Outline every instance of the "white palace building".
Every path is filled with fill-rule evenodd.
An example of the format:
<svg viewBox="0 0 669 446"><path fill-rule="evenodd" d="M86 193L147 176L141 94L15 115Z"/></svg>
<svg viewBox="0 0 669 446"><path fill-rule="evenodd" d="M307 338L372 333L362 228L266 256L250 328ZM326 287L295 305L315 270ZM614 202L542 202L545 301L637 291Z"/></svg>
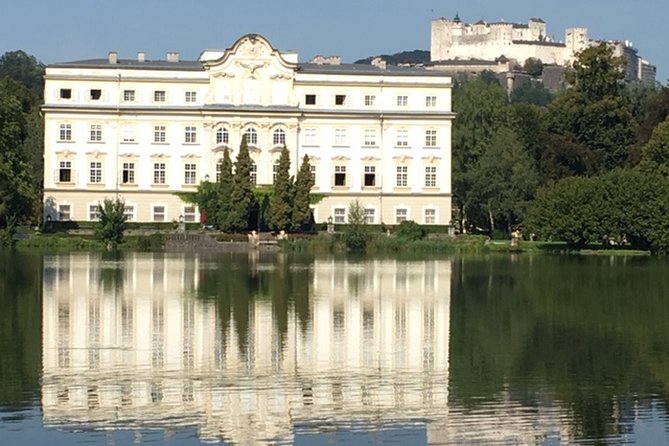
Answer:
<svg viewBox="0 0 669 446"><path fill-rule="evenodd" d="M46 70L44 117L45 121L44 192L45 219L83 221L96 220L98 203L107 198L123 198L129 222L170 222L183 216L186 221L199 221L199 210L181 201L175 192L192 191L203 181L217 181L224 150L229 149L234 162L243 135L247 136L254 165L252 176L258 186L271 185L280 151L284 143L290 151L292 175L296 174L303 157L308 155L315 182L313 191L324 197L313 209L317 223L332 217L336 223L345 223L348 205L357 198L365 208L368 223L396 224L408 219L423 224L449 225L451 218L451 77L440 72L391 66L341 64L339 57L317 57L309 63L298 63L297 54L278 52L263 36L251 34L242 37L228 50L205 50L196 61L180 61L178 53L168 53L166 60L150 61L140 52L136 59L120 59L114 51L105 58L49 65Z"/></svg>

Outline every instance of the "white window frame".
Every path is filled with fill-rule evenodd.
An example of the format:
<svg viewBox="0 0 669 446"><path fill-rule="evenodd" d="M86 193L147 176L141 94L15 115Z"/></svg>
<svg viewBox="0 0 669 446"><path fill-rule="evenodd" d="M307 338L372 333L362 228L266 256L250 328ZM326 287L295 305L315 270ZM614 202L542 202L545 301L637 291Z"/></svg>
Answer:
<svg viewBox="0 0 669 446"><path fill-rule="evenodd" d="M59 126L59 141L72 141L72 124L70 123L61 123Z"/></svg>
<svg viewBox="0 0 669 446"><path fill-rule="evenodd" d="M167 221L167 206L162 204L155 204L157 205L152 205L152 221L155 222L163 222ZM157 219L156 216L162 216L162 219ZM158 212L156 211L162 208L162 212Z"/></svg>
<svg viewBox="0 0 669 446"><path fill-rule="evenodd" d="M425 106L429 108L433 108L437 106L437 96L433 95L427 95L425 98Z"/></svg>
<svg viewBox="0 0 669 446"><path fill-rule="evenodd" d="M197 182L197 163L184 163L184 185L195 185Z"/></svg>
<svg viewBox="0 0 669 446"><path fill-rule="evenodd" d="M425 147L428 148L433 148L438 147L437 142L437 130L435 129L426 129L425 132Z"/></svg>
<svg viewBox="0 0 669 446"><path fill-rule="evenodd" d="M167 94L165 90L154 90L153 95L153 102L156 103L165 103Z"/></svg>
<svg viewBox="0 0 669 446"><path fill-rule="evenodd" d="M153 164L153 183L151 184L158 185L162 185L166 184L166 163L163 161L154 161Z"/></svg>
<svg viewBox="0 0 669 446"><path fill-rule="evenodd" d="M364 96L364 105L367 107L371 107L375 106L376 100L376 96L372 94L369 94Z"/></svg>
<svg viewBox="0 0 669 446"><path fill-rule="evenodd" d="M59 204L58 209L58 220L61 221L71 221L72 219L72 205L70 204Z"/></svg>
<svg viewBox="0 0 669 446"><path fill-rule="evenodd" d="M92 142L101 142L102 140L102 124L95 123L90 125L89 141Z"/></svg>
<svg viewBox="0 0 669 446"><path fill-rule="evenodd" d="M278 128L273 131L273 145L276 146L281 146L285 145L286 141L286 132L282 128Z"/></svg>
<svg viewBox="0 0 669 446"><path fill-rule="evenodd" d="M184 143L189 144L196 144L197 142L197 127L192 125L189 125L184 127Z"/></svg>
<svg viewBox="0 0 669 446"><path fill-rule="evenodd" d="M95 221L99 220L100 213L99 210L99 205L95 204L91 205L89 205L89 221Z"/></svg>
<svg viewBox="0 0 669 446"><path fill-rule="evenodd" d="M399 208L395 208L395 224L399 224L403 221L405 221L409 220L409 213L408 208L404 207L397 207Z"/></svg>
<svg viewBox="0 0 669 446"><path fill-rule="evenodd" d="M247 145L252 146L257 146L258 144L258 133L255 127L250 127L246 129L245 134L247 138Z"/></svg>
<svg viewBox="0 0 669 446"><path fill-rule="evenodd" d="M135 184L135 161L124 161L122 164L121 177L120 179L122 184L130 185ZM127 181L124 181L124 177L126 177ZM126 174L127 171L127 176Z"/></svg>
<svg viewBox="0 0 669 446"><path fill-rule="evenodd" d="M396 147L400 147L404 148L409 146L409 134L408 129L397 129L396 132Z"/></svg>
<svg viewBox="0 0 669 446"><path fill-rule="evenodd" d="M400 187L403 188L408 187L408 165L397 165L396 168L396 187Z"/></svg>
<svg viewBox="0 0 669 446"><path fill-rule="evenodd" d="M197 102L197 92L195 91L186 91L185 94L185 102L188 103L193 103Z"/></svg>
<svg viewBox="0 0 669 446"><path fill-rule="evenodd" d="M339 164L341 165L335 165L334 167L333 186L336 187L345 187L348 185L347 170L347 165L343 165ZM337 181L338 175L343 175L343 184L337 184Z"/></svg>
<svg viewBox="0 0 669 446"><path fill-rule="evenodd" d="M216 131L216 144L229 144L229 132L227 128L223 126L220 126Z"/></svg>
<svg viewBox="0 0 669 446"><path fill-rule="evenodd" d="M128 89L123 91L123 101L126 102L135 102L136 98L136 94L134 89Z"/></svg>
<svg viewBox="0 0 669 446"><path fill-rule="evenodd" d="M424 208L423 213L423 223L426 224L430 224L432 225L437 224L438 219L437 210L436 208L430 207L428 208ZM432 215L428 215L431 211Z"/></svg>
<svg viewBox="0 0 669 446"><path fill-rule="evenodd" d="M162 144L166 143L166 126L164 125L154 125L154 136L153 140L154 144Z"/></svg>
<svg viewBox="0 0 669 446"><path fill-rule="evenodd" d="M425 166L425 180L424 187L429 188L437 188L437 166Z"/></svg>
<svg viewBox="0 0 669 446"><path fill-rule="evenodd" d="M377 187L377 179L376 166L372 165L365 165L363 168L363 178L362 187L364 188L368 188ZM365 183L367 183L367 176L369 175L373 175L373 184L369 185Z"/></svg>
<svg viewBox="0 0 669 446"><path fill-rule="evenodd" d="M133 205L125 204L124 209L124 216L126 217L126 221L134 221L134 214L135 206Z"/></svg>
<svg viewBox="0 0 669 446"><path fill-rule="evenodd" d="M408 105L408 95L397 95L396 102L397 107L407 107Z"/></svg>
<svg viewBox="0 0 669 446"><path fill-rule="evenodd" d="M368 147L376 147L377 145L377 130L373 128L366 128L365 130L364 128L364 133L363 146Z"/></svg>
<svg viewBox="0 0 669 446"><path fill-rule="evenodd" d="M74 182L74 172L72 166L72 161L68 160L59 160L58 177L58 183L62 183L69 184ZM67 176L69 179L64 180L63 178L65 172L68 172Z"/></svg>
<svg viewBox="0 0 669 446"><path fill-rule="evenodd" d="M307 146L318 146L318 129L313 127L309 128L305 128L304 133L304 145Z"/></svg>
<svg viewBox="0 0 669 446"><path fill-rule="evenodd" d="M94 184L98 184L102 183L102 161L89 161L89 183Z"/></svg>
<svg viewBox="0 0 669 446"><path fill-rule="evenodd" d="M364 209L364 213L365 223L368 224L375 224L376 222L376 209L374 208L366 208Z"/></svg>
<svg viewBox="0 0 669 446"><path fill-rule="evenodd" d="M257 163L253 160L251 160L250 173L251 180L252 184L256 185L257 183L257 170L258 172Z"/></svg>
<svg viewBox="0 0 669 446"><path fill-rule="evenodd" d="M193 223L197 222L196 217L196 206L194 205L185 205L182 210L183 220L186 223Z"/></svg>
<svg viewBox="0 0 669 446"><path fill-rule="evenodd" d="M346 128L335 128L334 131L334 144L332 145L339 147L344 147L348 146L348 133Z"/></svg>
<svg viewBox="0 0 669 446"><path fill-rule="evenodd" d="M136 130L134 125L130 124L123 124L121 131L121 143L132 143L136 142Z"/></svg>
<svg viewBox="0 0 669 446"><path fill-rule="evenodd" d="M345 207L336 207L334 208L333 209L333 222L336 224L345 224L346 222L346 211L347 211Z"/></svg>

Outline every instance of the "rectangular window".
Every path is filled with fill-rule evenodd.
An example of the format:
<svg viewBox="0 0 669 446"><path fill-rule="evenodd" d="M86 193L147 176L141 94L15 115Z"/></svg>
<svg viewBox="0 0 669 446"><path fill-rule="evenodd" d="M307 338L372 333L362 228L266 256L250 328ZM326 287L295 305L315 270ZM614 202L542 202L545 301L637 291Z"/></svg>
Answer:
<svg viewBox="0 0 669 446"><path fill-rule="evenodd" d="M402 222L407 220L408 218L408 210L405 208L397 208L395 212L395 216L396 224L400 224Z"/></svg>
<svg viewBox="0 0 669 446"><path fill-rule="evenodd" d="M154 143L165 143L166 141L166 127L161 125L157 126L154 126Z"/></svg>
<svg viewBox="0 0 669 446"><path fill-rule="evenodd" d="M334 223L340 224L344 224L346 221L346 208L335 208L334 211Z"/></svg>
<svg viewBox="0 0 669 446"><path fill-rule="evenodd" d="M72 165L71 161L60 161L59 166L59 172L58 176L59 182L64 183L68 183L72 182Z"/></svg>
<svg viewBox="0 0 669 446"><path fill-rule="evenodd" d="M309 166L310 170L311 178L313 184L316 185L316 167L315 165L311 165Z"/></svg>
<svg viewBox="0 0 669 446"><path fill-rule="evenodd" d="M396 146L399 147L408 147L408 130L406 129L398 129L396 133Z"/></svg>
<svg viewBox="0 0 669 446"><path fill-rule="evenodd" d="M306 94L305 97L305 105L316 105L316 95L314 94Z"/></svg>
<svg viewBox="0 0 669 446"><path fill-rule="evenodd" d="M347 129L341 128L337 128L339 129L335 129L335 133L334 144L336 146L346 146L347 144Z"/></svg>
<svg viewBox="0 0 669 446"><path fill-rule="evenodd" d="M437 147L437 131L435 130L426 130L425 133L425 147Z"/></svg>
<svg viewBox="0 0 669 446"><path fill-rule="evenodd" d="M219 160L216 164L216 170L215 179L216 183L219 183L221 180L222 170L223 164L222 160Z"/></svg>
<svg viewBox="0 0 669 446"><path fill-rule="evenodd" d="M273 163L273 179L272 181L274 185L276 182L279 171L279 162L278 160Z"/></svg>
<svg viewBox="0 0 669 446"><path fill-rule="evenodd" d="M371 107L375 105L376 96L374 95L365 95L364 100L364 105L368 107Z"/></svg>
<svg viewBox="0 0 669 446"><path fill-rule="evenodd" d="M90 205L89 208L89 221L97 221L99 218L99 212L98 205Z"/></svg>
<svg viewBox="0 0 669 446"><path fill-rule="evenodd" d="M61 88L59 92L59 95L60 99L71 99L72 97L72 90L69 88Z"/></svg>
<svg viewBox="0 0 669 446"><path fill-rule="evenodd" d="M102 125L100 124L94 124L90 125L90 141L93 142L98 142L102 141Z"/></svg>
<svg viewBox="0 0 669 446"><path fill-rule="evenodd" d="M304 144L310 146L317 146L318 144L318 140L317 129L315 128L306 128L304 131Z"/></svg>
<svg viewBox="0 0 669 446"><path fill-rule="evenodd" d="M376 129L365 129L364 132L364 138L363 145L366 146L376 146L377 141L376 140Z"/></svg>
<svg viewBox="0 0 669 446"><path fill-rule="evenodd" d="M252 161L250 171L251 180L252 184L257 184L257 165L256 163Z"/></svg>
<svg viewBox="0 0 669 446"><path fill-rule="evenodd" d="M166 92L163 90L157 90L155 91L154 92L154 102L165 102L166 100Z"/></svg>
<svg viewBox="0 0 669 446"><path fill-rule="evenodd" d="M438 187L437 186L437 170L436 166L426 166L425 169L425 187L430 188Z"/></svg>
<svg viewBox="0 0 669 446"><path fill-rule="evenodd" d="M216 144L228 144L229 142L229 133L227 129L227 128L222 127L216 130Z"/></svg>
<svg viewBox="0 0 669 446"><path fill-rule="evenodd" d="M364 208L365 219L365 223L368 224L374 224L375 222L375 209L366 208L365 210Z"/></svg>
<svg viewBox="0 0 669 446"><path fill-rule="evenodd" d="M134 102L135 100L135 90L124 90L123 95L123 101L126 102Z"/></svg>
<svg viewBox="0 0 669 446"><path fill-rule="evenodd" d="M346 186L346 166L337 165L339 166L335 166L334 185L337 186Z"/></svg>
<svg viewBox="0 0 669 446"><path fill-rule="evenodd" d="M436 224L436 209L425 209L424 212L424 224Z"/></svg>
<svg viewBox="0 0 669 446"><path fill-rule="evenodd" d="M133 162L124 162L122 168L122 184L135 184L135 167Z"/></svg>
<svg viewBox="0 0 669 446"><path fill-rule="evenodd" d="M122 142L127 143L131 143L135 142L135 127L132 125L126 125L122 126Z"/></svg>
<svg viewBox="0 0 669 446"><path fill-rule="evenodd" d="M347 95L335 95L335 105L340 106L341 106L345 104L346 96Z"/></svg>
<svg viewBox="0 0 669 446"><path fill-rule="evenodd" d="M188 223L192 223L196 222L196 217L195 206L185 206L183 210L184 222Z"/></svg>
<svg viewBox="0 0 669 446"><path fill-rule="evenodd" d="M196 143L197 141L197 136L196 127L194 126L186 126L185 129L185 143Z"/></svg>
<svg viewBox="0 0 669 446"><path fill-rule="evenodd" d="M195 91L186 91L185 94L185 102L192 103L196 102L197 94Z"/></svg>
<svg viewBox="0 0 669 446"><path fill-rule="evenodd" d="M154 163L154 179L153 183L156 184L165 184L166 180L166 164L164 163Z"/></svg>
<svg viewBox="0 0 669 446"><path fill-rule="evenodd" d="M133 221L134 219L134 206L132 206L126 205L124 208L124 217L125 215L127 221Z"/></svg>
<svg viewBox="0 0 669 446"><path fill-rule="evenodd" d="M153 209L153 221L156 222L164 222L165 220L165 207L163 206L154 206Z"/></svg>
<svg viewBox="0 0 669 446"><path fill-rule="evenodd" d="M101 89L91 89L90 92L90 100L100 100L102 93Z"/></svg>
<svg viewBox="0 0 669 446"><path fill-rule="evenodd" d="M67 221L71 219L71 207L68 203L68 205L59 205L59 220L62 221Z"/></svg>
<svg viewBox="0 0 669 446"><path fill-rule="evenodd" d="M196 179L197 175L196 164L194 163L186 163L184 169L184 173L185 175L184 180L185 180L184 184L191 185L197 184L196 183Z"/></svg>
<svg viewBox="0 0 669 446"><path fill-rule="evenodd" d="M408 166L397 166L396 169L396 187L407 187L408 185Z"/></svg>
<svg viewBox="0 0 669 446"><path fill-rule="evenodd" d="M89 182L92 183L101 183L102 181L102 163L97 161L93 161L95 162L90 162L90 173Z"/></svg>
<svg viewBox="0 0 669 446"><path fill-rule="evenodd" d="M397 106L400 107L406 107L408 104L408 96L404 95L401 95L397 96Z"/></svg>
<svg viewBox="0 0 669 446"><path fill-rule="evenodd" d="M72 125L70 124L60 124L59 140L62 141L71 141L72 139Z"/></svg>
<svg viewBox="0 0 669 446"><path fill-rule="evenodd" d="M376 179L375 166L364 166L364 172L363 185L366 187L375 187L376 185Z"/></svg>
<svg viewBox="0 0 669 446"><path fill-rule="evenodd" d="M426 108L427 107L436 107L437 101L437 97L435 96L426 96L425 101Z"/></svg>

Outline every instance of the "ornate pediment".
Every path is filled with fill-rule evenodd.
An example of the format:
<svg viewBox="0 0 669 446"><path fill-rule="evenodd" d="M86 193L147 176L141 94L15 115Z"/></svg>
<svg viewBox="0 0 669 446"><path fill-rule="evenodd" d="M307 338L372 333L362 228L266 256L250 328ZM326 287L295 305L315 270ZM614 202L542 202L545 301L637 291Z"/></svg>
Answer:
<svg viewBox="0 0 669 446"><path fill-rule="evenodd" d="M346 162L351 160L350 159L349 157L341 156L337 156L332 158L331 157L332 161Z"/></svg>
<svg viewBox="0 0 669 446"><path fill-rule="evenodd" d="M413 159L412 158L412 157L404 155L400 155L402 156L397 156L392 158L397 162L401 163L405 163Z"/></svg>
<svg viewBox="0 0 669 446"><path fill-rule="evenodd" d="M362 161L369 162L380 162L381 160L381 158L370 156L365 157L361 158Z"/></svg>
<svg viewBox="0 0 669 446"><path fill-rule="evenodd" d="M441 157L440 157L432 155L421 158L427 163L430 164L432 164L441 160Z"/></svg>

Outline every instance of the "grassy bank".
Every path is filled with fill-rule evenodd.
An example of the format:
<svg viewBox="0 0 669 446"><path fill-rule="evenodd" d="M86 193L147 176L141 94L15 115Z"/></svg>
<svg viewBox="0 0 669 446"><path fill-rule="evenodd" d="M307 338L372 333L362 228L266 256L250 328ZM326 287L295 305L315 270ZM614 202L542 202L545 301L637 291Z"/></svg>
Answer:
<svg viewBox="0 0 669 446"><path fill-rule="evenodd" d="M65 233L46 234L42 233L33 233L16 240L15 247L18 249L28 249L58 251L85 251L106 250L105 244L91 236L78 234L74 235ZM164 235L159 233L154 234L129 236L125 237L123 242L120 246L120 250L137 251L158 251L164 248Z"/></svg>

